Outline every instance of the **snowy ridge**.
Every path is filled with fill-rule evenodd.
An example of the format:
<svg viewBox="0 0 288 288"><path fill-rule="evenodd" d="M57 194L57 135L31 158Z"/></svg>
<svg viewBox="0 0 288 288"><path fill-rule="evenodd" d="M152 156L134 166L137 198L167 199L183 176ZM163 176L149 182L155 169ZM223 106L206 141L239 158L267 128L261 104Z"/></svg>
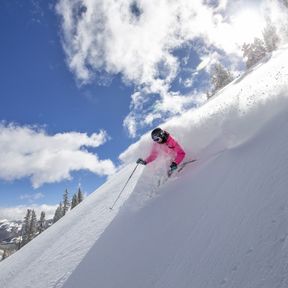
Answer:
<svg viewBox="0 0 288 288"><path fill-rule="evenodd" d="M283 288L288 286L288 196L287 192L288 180L288 115L288 48L284 47L275 53L224 89L200 109L185 114L168 122L164 125L183 145L189 157L197 156L199 160L188 169L183 170L180 177L157 188L158 179L163 173L163 158L151 165L138 170L112 213L109 208L135 166L134 162L137 157L146 154L149 138L147 134L120 156L124 161L133 161L58 222L18 252L0 264L0 287L7 288L25 287L42 288L76 288L83 287L120 288L153 288L186 288L246 287Z"/></svg>

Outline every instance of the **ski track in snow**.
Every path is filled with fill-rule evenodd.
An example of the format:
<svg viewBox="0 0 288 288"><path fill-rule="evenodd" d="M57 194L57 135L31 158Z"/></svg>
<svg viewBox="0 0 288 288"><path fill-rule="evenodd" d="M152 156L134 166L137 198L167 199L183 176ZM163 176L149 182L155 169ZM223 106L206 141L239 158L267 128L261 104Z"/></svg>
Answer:
<svg viewBox="0 0 288 288"><path fill-rule="evenodd" d="M160 159L150 166L139 166L113 211L109 210L136 164L129 164L58 222L12 256L0 263L0 288L77 288L81 287L122 288L176 288L223 288L284 288L288 287L288 145L288 47L283 47L221 91L199 110L191 111L166 123L165 127L182 143L189 157L197 156L198 161L183 170L178 178L170 179L158 189L158 181L166 172L164 160ZM137 159L148 142L146 136L123 153L123 159L130 160Z"/></svg>

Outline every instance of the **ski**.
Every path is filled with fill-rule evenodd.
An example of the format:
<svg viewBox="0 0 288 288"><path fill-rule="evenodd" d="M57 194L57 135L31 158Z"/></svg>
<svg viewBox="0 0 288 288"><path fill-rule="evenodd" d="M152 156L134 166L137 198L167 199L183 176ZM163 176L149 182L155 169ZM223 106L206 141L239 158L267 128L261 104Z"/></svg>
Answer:
<svg viewBox="0 0 288 288"><path fill-rule="evenodd" d="M166 178L165 176L160 178L158 181L158 185L157 186L159 187L163 185L165 183L172 177L172 178L176 177L176 173L180 173L187 165L196 161L198 161L195 159L191 159L193 160L188 160L180 164L177 169L173 172L170 171L170 169L167 173Z"/></svg>
<svg viewBox="0 0 288 288"><path fill-rule="evenodd" d="M198 160L194 159L192 160L190 160L186 161L179 165L178 169L175 171L174 172L169 170L168 173L168 178L170 178L174 173L175 172L179 173L180 172L185 168L185 166Z"/></svg>
<svg viewBox="0 0 288 288"><path fill-rule="evenodd" d="M196 159L192 159L194 160L190 160L185 162L181 165L180 164L181 168L180 166L177 171L178 173L183 170L186 165L197 161Z"/></svg>

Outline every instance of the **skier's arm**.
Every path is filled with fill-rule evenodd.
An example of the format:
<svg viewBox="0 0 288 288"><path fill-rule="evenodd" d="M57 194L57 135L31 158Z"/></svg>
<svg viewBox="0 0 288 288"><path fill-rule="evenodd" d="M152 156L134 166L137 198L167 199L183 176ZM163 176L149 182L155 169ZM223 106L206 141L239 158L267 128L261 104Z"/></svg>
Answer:
<svg viewBox="0 0 288 288"><path fill-rule="evenodd" d="M173 148L176 153L176 157L175 157L174 161L178 166L181 163L184 158L186 154L182 147L173 139L174 141L174 148Z"/></svg>
<svg viewBox="0 0 288 288"><path fill-rule="evenodd" d="M158 154L157 146L155 146L159 144L153 144L151 151L149 156L144 160L147 164L153 161L157 158Z"/></svg>

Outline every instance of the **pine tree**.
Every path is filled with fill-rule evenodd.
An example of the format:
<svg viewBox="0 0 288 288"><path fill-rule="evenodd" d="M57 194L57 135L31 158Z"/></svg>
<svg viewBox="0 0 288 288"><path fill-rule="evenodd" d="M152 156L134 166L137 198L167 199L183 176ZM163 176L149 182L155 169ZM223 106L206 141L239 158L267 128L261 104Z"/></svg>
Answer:
<svg viewBox="0 0 288 288"><path fill-rule="evenodd" d="M79 203L78 204L78 199L77 194L74 194L72 200L71 205L71 209L75 208Z"/></svg>
<svg viewBox="0 0 288 288"><path fill-rule="evenodd" d="M29 241L30 241L34 238L36 237L37 233L37 219L36 214L34 210L32 210L31 214L31 218L29 232Z"/></svg>
<svg viewBox="0 0 288 288"><path fill-rule="evenodd" d="M63 213L63 209L61 201L55 212L53 219L53 223L55 223L64 216Z"/></svg>
<svg viewBox="0 0 288 288"><path fill-rule="evenodd" d="M60 214L59 214L62 218L64 216L63 207L63 205L61 201L59 205L59 210Z"/></svg>
<svg viewBox="0 0 288 288"><path fill-rule="evenodd" d="M78 195L77 193L78 200L78 204L82 202L84 200L84 196L79 186L78 191Z"/></svg>
<svg viewBox="0 0 288 288"><path fill-rule="evenodd" d="M268 18L266 26L264 29L263 34L262 32L265 45L266 51L269 52L276 50L279 44L280 40L279 36L277 35L276 28L271 22Z"/></svg>
<svg viewBox="0 0 288 288"><path fill-rule="evenodd" d="M266 54L266 50L264 44L264 42L259 38L255 38L253 43L249 44L244 43L242 47L243 55L244 58L247 58L246 63L246 65L247 69L248 69L259 62Z"/></svg>
<svg viewBox="0 0 288 288"><path fill-rule="evenodd" d="M33 210L27 209L26 216L24 218L24 222L22 228L22 236L21 247L25 245L29 242L30 234L30 225L31 221L32 211Z"/></svg>
<svg viewBox="0 0 288 288"><path fill-rule="evenodd" d="M24 218L24 223L22 229L22 240L20 245L18 246L22 247L32 240L37 234L37 219L35 211L30 209L27 209L26 215Z"/></svg>
<svg viewBox="0 0 288 288"><path fill-rule="evenodd" d="M40 234L41 233L47 228L47 225L45 217L45 212L43 211L42 210L39 222L38 230Z"/></svg>
<svg viewBox="0 0 288 288"><path fill-rule="evenodd" d="M70 203L68 195L68 190L66 189L63 195L63 216L65 216L65 214L69 211L70 205Z"/></svg>
<svg viewBox="0 0 288 288"><path fill-rule="evenodd" d="M82 192L80 186L78 189L78 192L74 194L72 200L71 205L71 209L72 209L77 206L77 205L83 201L84 197L83 193Z"/></svg>
<svg viewBox="0 0 288 288"><path fill-rule="evenodd" d="M233 77L230 71L224 68L220 63L216 63L212 68L211 73L211 82L213 87L212 89L212 93L210 97L214 94L219 90L228 84L233 80ZM208 98L208 93L207 96Z"/></svg>

